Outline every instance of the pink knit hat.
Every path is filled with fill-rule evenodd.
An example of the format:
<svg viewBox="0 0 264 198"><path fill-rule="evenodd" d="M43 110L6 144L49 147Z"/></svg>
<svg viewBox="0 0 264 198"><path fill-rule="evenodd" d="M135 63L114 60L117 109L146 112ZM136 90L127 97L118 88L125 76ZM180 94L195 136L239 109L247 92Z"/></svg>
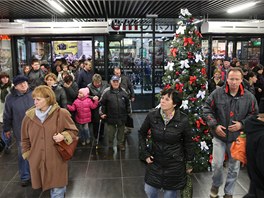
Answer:
<svg viewBox="0 0 264 198"><path fill-rule="evenodd" d="M87 96L89 93L89 88L85 87L87 88L83 88L79 89L79 93L80 92L85 96Z"/></svg>

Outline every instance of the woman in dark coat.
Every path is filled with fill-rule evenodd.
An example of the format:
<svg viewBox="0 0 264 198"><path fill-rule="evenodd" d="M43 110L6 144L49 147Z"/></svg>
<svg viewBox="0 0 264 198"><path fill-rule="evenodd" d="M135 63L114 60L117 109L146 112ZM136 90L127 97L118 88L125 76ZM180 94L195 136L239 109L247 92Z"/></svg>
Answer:
<svg viewBox="0 0 264 198"><path fill-rule="evenodd" d="M192 162L194 155L194 146L192 138L192 133L187 116L179 110L182 100L178 93L173 89L166 89L161 92L160 108L148 114L139 131L139 141L142 159L143 157L147 163L145 178L145 191L148 197L157 197L160 189L164 189L164 197L176 197L177 190L183 189L186 184L186 172L191 172L192 169L186 169L186 165ZM148 133L151 133L151 141L151 145L146 145L146 140L148 138Z"/></svg>
<svg viewBox="0 0 264 198"><path fill-rule="evenodd" d="M245 128L244 128L246 135L247 140L246 143L247 168L249 177L250 179L250 186L248 194L242 198L263 198L264 196L264 157L263 153L264 149L264 115L263 113L256 116L251 117L245 121Z"/></svg>

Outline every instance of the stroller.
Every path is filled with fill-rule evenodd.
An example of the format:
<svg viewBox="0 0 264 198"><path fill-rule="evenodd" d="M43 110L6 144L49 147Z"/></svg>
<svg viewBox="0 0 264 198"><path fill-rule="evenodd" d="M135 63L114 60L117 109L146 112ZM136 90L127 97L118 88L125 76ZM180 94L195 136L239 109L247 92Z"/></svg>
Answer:
<svg viewBox="0 0 264 198"><path fill-rule="evenodd" d="M3 131L2 130L1 137L1 142L3 142L2 146L3 144L3 147L4 153L9 154L11 150L10 151L11 141L11 137L9 138L8 139Z"/></svg>

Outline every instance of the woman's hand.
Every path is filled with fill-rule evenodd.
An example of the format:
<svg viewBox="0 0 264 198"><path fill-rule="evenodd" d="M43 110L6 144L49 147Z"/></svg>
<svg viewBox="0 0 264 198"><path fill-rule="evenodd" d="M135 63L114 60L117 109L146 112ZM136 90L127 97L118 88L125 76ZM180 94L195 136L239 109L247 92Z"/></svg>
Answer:
<svg viewBox="0 0 264 198"><path fill-rule="evenodd" d="M56 142L60 142L64 140L64 136L62 134L58 133L58 134L53 136L53 140Z"/></svg>
<svg viewBox="0 0 264 198"><path fill-rule="evenodd" d="M192 168L190 169L186 169L186 173L189 174L191 173L193 169Z"/></svg>
<svg viewBox="0 0 264 198"><path fill-rule="evenodd" d="M154 158L152 157L154 156L149 156L151 157L146 158L146 162L149 164L153 163Z"/></svg>

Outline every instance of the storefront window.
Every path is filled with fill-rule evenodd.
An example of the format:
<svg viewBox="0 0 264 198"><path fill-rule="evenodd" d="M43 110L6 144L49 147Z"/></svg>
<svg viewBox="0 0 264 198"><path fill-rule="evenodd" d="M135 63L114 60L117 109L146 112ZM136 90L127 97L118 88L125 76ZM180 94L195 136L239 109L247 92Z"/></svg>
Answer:
<svg viewBox="0 0 264 198"><path fill-rule="evenodd" d="M10 41L9 37L6 39L2 39L2 37L0 37L1 38L0 41L0 72L5 72L12 76L13 72L12 68L12 64L11 47L11 39Z"/></svg>
<svg viewBox="0 0 264 198"><path fill-rule="evenodd" d="M19 69L19 73L23 73L23 67L27 64L26 59L26 48L25 39L17 39L17 52L18 56L17 59L19 66L18 71Z"/></svg>
<svg viewBox="0 0 264 198"><path fill-rule="evenodd" d="M94 65L96 73L100 74L104 80L107 80L105 76L104 57L105 53L104 48L105 48L105 44L104 37L102 36L97 36L95 37L94 38L94 55L95 53L94 61L95 59Z"/></svg>

